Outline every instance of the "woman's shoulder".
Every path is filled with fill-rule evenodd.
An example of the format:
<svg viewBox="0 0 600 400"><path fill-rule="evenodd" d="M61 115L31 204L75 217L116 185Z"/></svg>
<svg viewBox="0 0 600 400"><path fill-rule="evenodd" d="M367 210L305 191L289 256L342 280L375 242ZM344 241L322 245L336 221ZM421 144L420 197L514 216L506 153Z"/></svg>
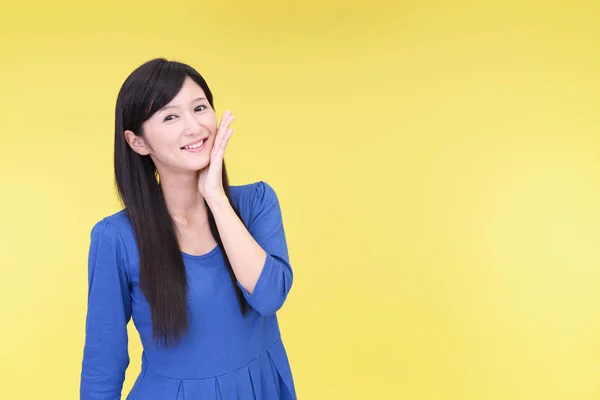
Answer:
<svg viewBox="0 0 600 400"><path fill-rule="evenodd" d="M256 199L266 195L269 196L275 195L275 191L272 185L265 181L261 180L253 182L242 184L234 185L230 185L230 192L232 196L244 197Z"/></svg>
<svg viewBox="0 0 600 400"><path fill-rule="evenodd" d="M275 216L279 217L280 211L278 196L273 186L265 181L261 180L254 182L230 187L231 200L237 207L243 219L247 226L251 225L256 221L266 216Z"/></svg>
<svg viewBox="0 0 600 400"><path fill-rule="evenodd" d="M248 222L252 220L265 209L274 206L278 206L278 197L275 190L272 185L263 180L229 186L231 200L240 212L244 220ZM135 234L126 209L123 209L114 213L105 216L94 224L92 231L101 232L106 235L118 235L125 245L135 245Z"/></svg>
<svg viewBox="0 0 600 400"><path fill-rule="evenodd" d="M95 222L92 228L92 233L100 233L105 236L114 236L121 241L126 244L134 237L131 223L125 209L119 211L105 216Z"/></svg>
<svg viewBox="0 0 600 400"><path fill-rule="evenodd" d="M250 212L260 206L265 202L269 202L278 199L274 187L265 181L261 180L254 182L230 186L230 193L232 201L242 210Z"/></svg>

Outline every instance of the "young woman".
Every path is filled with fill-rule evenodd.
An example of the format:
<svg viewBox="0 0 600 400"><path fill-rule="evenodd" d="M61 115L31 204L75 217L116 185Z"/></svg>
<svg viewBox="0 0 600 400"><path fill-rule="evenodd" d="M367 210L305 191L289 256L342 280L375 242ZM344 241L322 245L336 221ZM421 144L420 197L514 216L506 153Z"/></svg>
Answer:
<svg viewBox="0 0 600 400"><path fill-rule="evenodd" d="M143 346L141 372L126 399L130 400L259 399L296 399L292 375L275 314L282 306L292 286L292 274L278 199L273 188L263 181L237 186L229 186L223 157L232 132L233 114L226 112L218 125L211 91L202 76L188 65L163 59L154 59L140 66L125 81L119 93L116 106L114 168L117 187L125 209L100 221L92 229L89 255L86 333L81 375L80 396L82 400L120 399L126 369L129 364L127 325L132 317Z"/></svg>

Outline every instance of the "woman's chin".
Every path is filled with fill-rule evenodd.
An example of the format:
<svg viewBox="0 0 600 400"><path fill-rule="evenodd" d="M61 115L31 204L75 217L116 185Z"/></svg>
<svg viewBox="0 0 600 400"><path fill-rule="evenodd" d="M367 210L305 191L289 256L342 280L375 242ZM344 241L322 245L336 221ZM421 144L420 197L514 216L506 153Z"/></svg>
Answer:
<svg viewBox="0 0 600 400"><path fill-rule="evenodd" d="M178 162L165 163L155 162L160 173L168 173L169 170L172 173L178 174L197 173L209 166L209 160L205 157L201 158L196 160L178 160Z"/></svg>
<svg viewBox="0 0 600 400"><path fill-rule="evenodd" d="M209 166L209 162L208 160L204 160L200 162L189 163L186 168L190 170L188 171L192 171L196 172L200 171L204 169Z"/></svg>

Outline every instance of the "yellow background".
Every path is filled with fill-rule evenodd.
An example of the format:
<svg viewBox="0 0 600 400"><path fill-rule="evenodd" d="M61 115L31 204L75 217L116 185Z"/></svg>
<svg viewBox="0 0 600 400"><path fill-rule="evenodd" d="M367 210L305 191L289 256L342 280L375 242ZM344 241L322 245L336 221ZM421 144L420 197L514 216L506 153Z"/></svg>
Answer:
<svg viewBox="0 0 600 400"><path fill-rule="evenodd" d="M113 112L119 86L134 67L160 55L189 63L205 75L214 92L219 113L231 108L236 116L236 132L226 155L233 184L265 179L278 190L296 276L293 291L279 316L300 399L519 399L600 399L600 34L599 1L360 1L356 0L131 2L113 0L96 3L60 0L49 2L5 2L0 13L0 165L2 194L0 198L0 399L77 399L84 332L89 230L94 222L119 209L112 183ZM126 394L139 370L140 345L132 327L131 362L124 388Z"/></svg>

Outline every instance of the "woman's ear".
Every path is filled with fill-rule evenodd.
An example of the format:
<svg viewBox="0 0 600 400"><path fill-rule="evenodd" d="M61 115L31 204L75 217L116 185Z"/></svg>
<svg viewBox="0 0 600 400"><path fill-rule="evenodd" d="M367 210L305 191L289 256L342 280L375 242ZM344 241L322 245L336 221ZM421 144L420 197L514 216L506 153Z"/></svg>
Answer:
<svg viewBox="0 0 600 400"><path fill-rule="evenodd" d="M127 142L132 149L132 150L141 155L144 156L149 154L149 150L143 138L136 135L133 131L129 130L125 130L124 134Z"/></svg>

